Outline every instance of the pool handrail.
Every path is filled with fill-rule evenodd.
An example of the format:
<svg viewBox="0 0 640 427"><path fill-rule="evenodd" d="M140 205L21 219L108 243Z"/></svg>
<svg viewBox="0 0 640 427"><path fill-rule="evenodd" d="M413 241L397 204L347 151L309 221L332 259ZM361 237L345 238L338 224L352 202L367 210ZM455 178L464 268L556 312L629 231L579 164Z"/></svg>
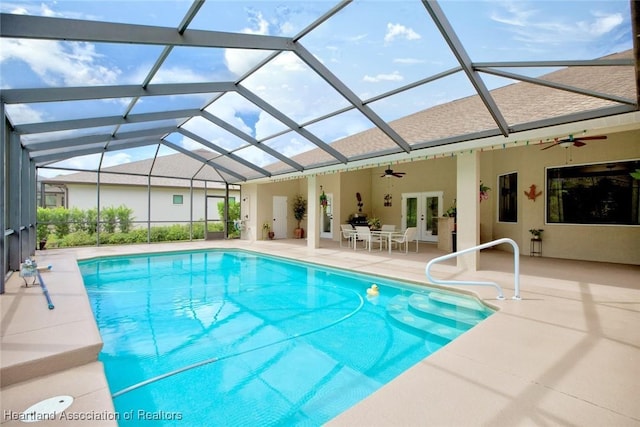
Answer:
<svg viewBox="0 0 640 427"><path fill-rule="evenodd" d="M428 280L435 284L446 285L469 285L494 286L498 291L497 299L501 301L505 299L502 289L496 282L470 281L442 280L433 278L430 271L431 267L435 264L442 261L457 257L461 255L505 243L511 244L514 250L514 295L512 299L517 300L521 300L519 288L519 248L516 242L509 238L502 238L493 241L455 252L438 257L433 259L428 262L425 268L425 272Z"/></svg>

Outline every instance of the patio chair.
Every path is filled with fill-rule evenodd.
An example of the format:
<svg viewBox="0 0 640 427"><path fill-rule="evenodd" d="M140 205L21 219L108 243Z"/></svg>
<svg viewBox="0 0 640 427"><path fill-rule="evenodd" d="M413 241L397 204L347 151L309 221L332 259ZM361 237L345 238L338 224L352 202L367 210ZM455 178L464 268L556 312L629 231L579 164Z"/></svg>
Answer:
<svg viewBox="0 0 640 427"><path fill-rule="evenodd" d="M395 232L396 228L396 225L392 224L383 224L381 227L380 231L385 232ZM388 240L387 238L383 238L383 244L385 244L389 241Z"/></svg>
<svg viewBox="0 0 640 427"><path fill-rule="evenodd" d="M356 226L356 235L354 243L354 250L357 243L357 241L363 241L364 245L363 247L371 251L371 247L373 243L378 243L380 251L382 248L383 241L380 235L373 235L369 227L363 226Z"/></svg>
<svg viewBox="0 0 640 427"><path fill-rule="evenodd" d="M408 251L408 243L414 240L416 241L416 252L418 252L418 240L416 239L417 229L416 227L408 227L402 235L396 237L392 237L391 242L392 246L397 244L399 250L404 243L405 247L405 253L409 252Z"/></svg>
<svg viewBox="0 0 640 427"><path fill-rule="evenodd" d="M354 242L355 242L354 237L355 231L351 224L341 224L340 247L343 247L343 239L347 239L348 247L351 247L353 241Z"/></svg>

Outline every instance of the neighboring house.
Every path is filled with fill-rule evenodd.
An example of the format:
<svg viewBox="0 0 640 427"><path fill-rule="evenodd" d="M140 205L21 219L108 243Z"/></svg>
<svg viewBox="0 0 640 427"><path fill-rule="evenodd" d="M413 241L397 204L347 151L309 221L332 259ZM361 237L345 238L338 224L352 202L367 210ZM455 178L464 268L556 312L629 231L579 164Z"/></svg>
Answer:
<svg viewBox="0 0 640 427"><path fill-rule="evenodd" d="M97 207L99 202L101 208L125 206L133 210L133 217L135 226L146 226L149 219L153 226L203 220L220 221L217 204L224 200L226 190L224 184L207 182L199 179L190 180L186 177L196 161L180 153L166 156L159 156L154 164L147 160L132 162L116 166L102 168L99 179L99 193L98 190L98 174L94 172L79 172L41 180L47 189L56 188L64 192L61 199L66 201L66 207L86 210ZM239 201L240 195L239 185L229 187L229 201ZM205 156L209 153L204 150L196 150L195 153ZM186 178L168 178L173 175ZM159 176L159 171L167 177ZM152 177L148 175L153 168Z"/></svg>
<svg viewBox="0 0 640 427"><path fill-rule="evenodd" d="M66 207L66 189L64 184L46 184L42 182L47 179L38 175L37 184L37 206L51 208L62 207Z"/></svg>

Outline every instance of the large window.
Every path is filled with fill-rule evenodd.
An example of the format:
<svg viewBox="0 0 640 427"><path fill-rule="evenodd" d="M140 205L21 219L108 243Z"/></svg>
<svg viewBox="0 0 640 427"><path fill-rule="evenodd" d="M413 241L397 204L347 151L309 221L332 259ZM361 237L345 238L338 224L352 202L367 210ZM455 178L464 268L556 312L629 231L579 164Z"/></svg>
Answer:
<svg viewBox="0 0 640 427"><path fill-rule="evenodd" d="M499 176L498 182L499 190L499 222L517 222L517 174L516 172Z"/></svg>
<svg viewBox="0 0 640 427"><path fill-rule="evenodd" d="M547 223L606 224L636 225L640 224L640 200L639 193L640 181L631 175L640 169L640 160L632 161L616 162L554 168L547 169Z"/></svg>

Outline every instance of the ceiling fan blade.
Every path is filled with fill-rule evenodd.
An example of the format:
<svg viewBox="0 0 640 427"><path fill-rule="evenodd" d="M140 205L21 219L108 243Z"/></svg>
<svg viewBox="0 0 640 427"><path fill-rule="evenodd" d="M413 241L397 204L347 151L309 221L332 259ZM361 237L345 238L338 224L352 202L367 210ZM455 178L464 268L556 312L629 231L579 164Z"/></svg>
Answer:
<svg viewBox="0 0 640 427"><path fill-rule="evenodd" d="M575 140L574 139L573 145L576 147L580 147L585 145L587 144L583 142L579 139Z"/></svg>
<svg viewBox="0 0 640 427"><path fill-rule="evenodd" d="M560 144L560 142L558 141L546 147L541 149L541 151L546 150Z"/></svg>
<svg viewBox="0 0 640 427"><path fill-rule="evenodd" d="M605 135L600 135L596 136L592 136L580 137L574 138L574 141L581 140L600 140L607 139L607 136Z"/></svg>
<svg viewBox="0 0 640 427"><path fill-rule="evenodd" d="M383 177L390 177L392 176L400 178L406 173L402 172L395 172L391 169L390 168L385 170L383 175L380 176Z"/></svg>

